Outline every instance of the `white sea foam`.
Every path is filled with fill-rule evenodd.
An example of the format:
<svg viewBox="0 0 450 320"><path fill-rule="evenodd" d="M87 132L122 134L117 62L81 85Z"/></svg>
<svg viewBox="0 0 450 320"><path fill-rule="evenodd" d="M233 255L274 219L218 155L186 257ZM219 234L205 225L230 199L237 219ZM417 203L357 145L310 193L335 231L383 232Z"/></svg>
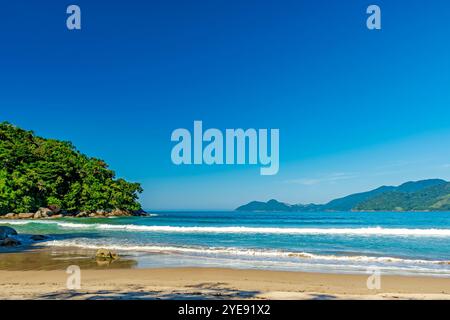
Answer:
<svg viewBox="0 0 450 320"><path fill-rule="evenodd" d="M119 231L142 232L181 233L206 233L229 234L276 234L299 235L344 235L367 236L400 236L445 237L450 237L450 229L437 229L433 228L429 229L391 228L374 227L358 228L294 228L272 227L251 227L239 226L217 227L185 226L159 226L155 225L151 226L128 224L117 224L95 223L90 224L82 223L76 223L64 221L35 220L19 221L21 220L4 221L5 224L18 225L24 225L33 223L38 224L56 224L58 227L66 229L81 229L102 230Z"/></svg>
<svg viewBox="0 0 450 320"><path fill-rule="evenodd" d="M448 264L448 261L443 261L416 259L405 259L392 257L360 256L317 255L305 252L296 252L276 250L252 249L229 247L193 247L175 246L153 245L119 244L109 244L105 242L96 242L91 239L74 239L72 240L57 240L45 242L40 244L51 247L73 247L96 250L102 248L120 251L169 254L187 254L209 256L215 256L220 255L226 257L238 256L247 257L276 258L288 259L292 261L299 260L305 260L317 262L349 262L372 263L418 265L440 265L444 266Z"/></svg>

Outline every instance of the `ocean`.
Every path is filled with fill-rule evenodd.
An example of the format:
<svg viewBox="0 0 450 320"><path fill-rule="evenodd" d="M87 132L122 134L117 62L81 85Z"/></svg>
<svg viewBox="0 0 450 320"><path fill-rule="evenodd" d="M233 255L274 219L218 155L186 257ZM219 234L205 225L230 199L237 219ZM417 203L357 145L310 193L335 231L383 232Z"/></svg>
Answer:
<svg viewBox="0 0 450 320"><path fill-rule="evenodd" d="M359 212L271 213L237 212L157 212L148 217L64 219L54 220L4 220L0 224L13 226L20 234L50 234L50 240L38 243L52 248L71 247L92 249L105 248L116 250L122 255L136 259L138 268L181 267L215 267L357 274L371 273L376 270L383 274L402 275L420 275L450 277L450 212L414 212L410 213L384 212ZM22 236L22 241L27 241L28 237Z"/></svg>

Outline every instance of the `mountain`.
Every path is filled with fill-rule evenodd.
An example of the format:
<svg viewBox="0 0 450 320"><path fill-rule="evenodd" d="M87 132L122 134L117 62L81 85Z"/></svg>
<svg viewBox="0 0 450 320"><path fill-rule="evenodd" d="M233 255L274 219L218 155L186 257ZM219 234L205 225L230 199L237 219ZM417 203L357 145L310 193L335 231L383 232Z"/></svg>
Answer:
<svg viewBox="0 0 450 320"><path fill-rule="evenodd" d="M333 200L326 204L323 209L330 211L348 211L357 209L359 205L386 193L393 192L408 193L422 190L431 187L440 185L448 183L444 180L440 179L427 179L429 180L414 181L407 182L397 187L391 186L383 186L373 190L366 192L354 194L341 198ZM370 210L384 210L374 208Z"/></svg>
<svg viewBox="0 0 450 320"><path fill-rule="evenodd" d="M238 211L254 211L252 212L259 211L280 212L291 211L293 206L288 204L283 203L273 199L266 202L253 201L236 209Z"/></svg>
<svg viewBox="0 0 450 320"><path fill-rule="evenodd" d="M323 206L323 209L334 211L349 211L356 207L359 204L372 198L376 196L390 191L395 189L395 187L383 186L378 188L371 191L360 193L354 194L341 198L336 199L331 201Z"/></svg>
<svg viewBox="0 0 450 320"><path fill-rule="evenodd" d="M409 192L405 191L396 190L381 194L371 199L369 199L359 204L355 208L355 210L364 211L434 211L450 211L450 183L444 183Z"/></svg>
<svg viewBox="0 0 450 320"><path fill-rule="evenodd" d="M238 211L294 212L335 211L439 211L450 210L450 183L441 179L430 179L426 180L407 182L399 186L383 186L370 191L350 195L330 201L326 204L312 204L304 205L300 204L292 205L272 200L268 202L251 202L236 209Z"/></svg>

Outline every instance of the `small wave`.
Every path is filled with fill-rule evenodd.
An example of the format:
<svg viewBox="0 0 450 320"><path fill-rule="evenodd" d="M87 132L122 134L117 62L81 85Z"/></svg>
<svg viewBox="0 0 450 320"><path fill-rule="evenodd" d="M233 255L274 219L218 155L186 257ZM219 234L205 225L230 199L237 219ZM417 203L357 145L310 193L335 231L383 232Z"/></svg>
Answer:
<svg viewBox="0 0 450 320"><path fill-rule="evenodd" d="M96 250L102 248L112 250L134 252L177 254L214 255L234 256L257 257L280 258L321 261L338 262L389 263L416 265L449 265L450 261L420 260L422 259L406 259L391 257L355 256L321 255L304 252L297 252L257 249L250 249L230 247L231 248L219 247L188 247L170 246L148 245L120 244L94 243L89 239L84 240L54 240L40 244L52 247L73 247Z"/></svg>
<svg viewBox="0 0 450 320"><path fill-rule="evenodd" d="M211 227L189 226L152 226L128 224L117 224L95 223L88 224L84 223L77 223L62 221L43 221L5 221L4 224L19 225L24 225L33 223L40 224L56 224L58 227L70 229L85 229L102 230L119 231L142 232L182 233L207 233L230 234L276 234L299 235L344 235L367 236L411 236L434 237L450 237L450 229L419 229L397 228L368 227L364 228L301 228L259 227L231 226L227 227Z"/></svg>

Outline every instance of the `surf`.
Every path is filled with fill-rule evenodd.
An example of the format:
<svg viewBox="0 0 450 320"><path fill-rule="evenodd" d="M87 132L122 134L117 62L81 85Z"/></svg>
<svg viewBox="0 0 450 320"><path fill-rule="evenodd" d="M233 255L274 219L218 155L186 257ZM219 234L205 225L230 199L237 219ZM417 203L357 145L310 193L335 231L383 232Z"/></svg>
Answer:
<svg viewBox="0 0 450 320"><path fill-rule="evenodd" d="M268 234L283 235L332 235L373 236L402 236L425 237L450 237L450 229L441 229L433 228L429 229L409 228L392 228L374 227L352 228L300 228L278 227L260 227L238 226L226 226L222 227L214 226L171 226L123 224L91 223L89 224L58 221L9 221L4 224L16 225L41 224L54 225L63 229L84 229L112 231L138 232L181 233L196 233L237 234Z"/></svg>
<svg viewBox="0 0 450 320"><path fill-rule="evenodd" d="M395 257L379 257L359 255L352 256L348 255L323 255L304 252L276 250L255 249L251 248L221 247L198 247L159 245L145 245L118 243L95 242L90 238L85 240L55 240L44 243L41 245L52 247L70 247L96 250L102 248L121 251L172 254L216 255L231 256L278 258L285 258L293 260L297 260L348 262L379 263L393 263L435 265L446 265L450 261L399 258Z"/></svg>

